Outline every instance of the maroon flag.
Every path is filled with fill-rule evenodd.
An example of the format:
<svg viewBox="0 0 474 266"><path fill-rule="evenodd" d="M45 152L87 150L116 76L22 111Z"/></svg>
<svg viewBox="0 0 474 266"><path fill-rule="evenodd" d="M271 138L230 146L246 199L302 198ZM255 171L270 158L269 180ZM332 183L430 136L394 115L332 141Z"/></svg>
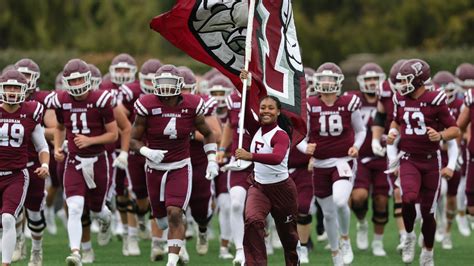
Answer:
<svg viewBox="0 0 474 266"><path fill-rule="evenodd" d="M254 23L252 35L252 56L249 68L253 78L248 103L253 110L258 110L258 99L268 94L277 96L282 103L285 114L291 118L294 125L296 139L301 139L306 133L306 111L305 80L302 61L293 18L293 12L290 0L256 0ZM248 2L244 0L177 0L176 4L170 11L156 17L150 22L150 27L161 34L164 38L196 60L216 68L229 78L241 92L242 83L239 77L240 71L244 66L245 45L248 8Z"/></svg>

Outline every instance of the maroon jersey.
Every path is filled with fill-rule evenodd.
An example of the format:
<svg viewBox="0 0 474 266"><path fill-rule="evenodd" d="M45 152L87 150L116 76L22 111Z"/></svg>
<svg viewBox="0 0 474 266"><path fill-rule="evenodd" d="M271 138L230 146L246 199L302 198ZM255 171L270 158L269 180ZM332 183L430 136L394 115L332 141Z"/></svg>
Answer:
<svg viewBox="0 0 474 266"><path fill-rule="evenodd" d="M45 91L37 90L39 91L34 91L27 99L27 101L35 101L43 105L43 107L50 108L51 106L51 99L54 98L55 93L50 91ZM38 161L38 153L37 153L33 143L30 139L30 143L28 145L28 159L30 162L33 161Z"/></svg>
<svg viewBox="0 0 474 266"><path fill-rule="evenodd" d="M373 103L369 103L364 95L361 91L350 91L346 93L351 95L356 95L360 98L361 102L361 106L360 110L362 119L365 126L367 130L366 138L365 138L364 142L359 151L359 158L370 157L375 157L372 151L371 143L372 139L372 134L371 127L377 111L377 100Z"/></svg>
<svg viewBox="0 0 474 266"><path fill-rule="evenodd" d="M296 145L292 145L289 156L288 161L288 168L298 168L307 167L311 156L301 153L296 147Z"/></svg>
<svg viewBox="0 0 474 266"><path fill-rule="evenodd" d="M105 146L101 144L99 145L94 145L81 149L76 146L74 142L74 138L77 134L81 134L90 137L102 135L106 132L105 125L114 121L113 108L113 96L109 92L100 90L93 91L89 91L87 98L80 102L66 92L58 92L53 100L53 105L56 110L56 114L58 122L65 125L66 131L66 137L68 141L68 149L70 154L84 156L93 156L105 151Z"/></svg>
<svg viewBox="0 0 474 266"><path fill-rule="evenodd" d="M464 99L464 103L467 108L469 108L470 118L471 119L470 124L470 140L468 144L468 149L470 153L474 153L474 102L473 98L474 94L471 88L469 90L465 92Z"/></svg>
<svg viewBox="0 0 474 266"><path fill-rule="evenodd" d="M408 153L417 154L427 154L436 152L439 148L439 142L434 142L430 141L427 132L427 126L437 130L441 130L452 126L456 126L455 120L450 114L446 101L446 94L441 91L426 91L417 99L412 99L409 95L403 96L397 94L393 97L394 105L394 119L400 126L401 139L399 145L400 149Z"/></svg>
<svg viewBox="0 0 474 266"><path fill-rule="evenodd" d="M180 101L177 106L173 107L164 105L156 95L144 95L135 102L135 113L146 118L146 146L152 149L168 150L162 162L165 163L176 162L190 157L190 135L195 129L195 118L200 115L204 115L205 109L204 100L197 95L183 94Z"/></svg>
<svg viewBox="0 0 474 266"><path fill-rule="evenodd" d="M393 99L393 92L390 87L388 80L387 80L383 82L382 90L379 95L379 100L382 105L383 105L386 115L385 130L385 134L388 134L389 128L390 130L390 125L393 120L393 112L394 108Z"/></svg>
<svg viewBox="0 0 474 266"><path fill-rule="evenodd" d="M459 116L461 112L461 108L463 104L463 100L459 99L456 99L449 104L448 103L448 108L450 113L454 118L456 121Z"/></svg>
<svg viewBox="0 0 474 266"><path fill-rule="evenodd" d="M239 120L239 115L241 108L241 97L240 92L234 91L226 99L227 106L228 110L227 114L228 116L228 121L233 129L231 154L232 153L233 155L238 147L239 132L238 128ZM245 133L243 135L243 140L242 145L243 149L249 150L252 138L249 133L247 129L245 129ZM246 122L250 119L246 119L245 118Z"/></svg>
<svg viewBox="0 0 474 266"><path fill-rule="evenodd" d="M207 164L207 156L204 151L203 146L203 142L199 141L197 141L193 139L190 144L190 154L191 160L193 165L200 164ZM212 97L210 97L206 95L198 95L203 99L204 103L204 116L209 116L214 115L218 102Z"/></svg>
<svg viewBox="0 0 474 266"><path fill-rule="evenodd" d="M140 96L144 94L143 93L140 87L139 81L134 81L136 82L120 85L118 88L120 96L118 97L120 98L123 105L129 112L129 120L132 124L135 119L134 104L136 100L140 98Z"/></svg>
<svg viewBox="0 0 474 266"><path fill-rule="evenodd" d="M43 115L44 108L43 105L35 101L29 101L21 104L20 108L15 113L9 113L4 110L2 105L0 105L0 171L13 170L26 168L26 165L28 161L28 145L31 140L32 133L37 125L41 124Z"/></svg>
<svg viewBox="0 0 474 266"><path fill-rule="evenodd" d="M338 97L333 106L328 106L321 100L319 96L313 96L308 98L307 103L308 113L309 143L316 143L316 149L313 156L318 159L324 159L346 157L349 149L354 143L354 132L351 125L352 119L352 113L360 108L361 103L360 98L355 95L343 95Z"/></svg>

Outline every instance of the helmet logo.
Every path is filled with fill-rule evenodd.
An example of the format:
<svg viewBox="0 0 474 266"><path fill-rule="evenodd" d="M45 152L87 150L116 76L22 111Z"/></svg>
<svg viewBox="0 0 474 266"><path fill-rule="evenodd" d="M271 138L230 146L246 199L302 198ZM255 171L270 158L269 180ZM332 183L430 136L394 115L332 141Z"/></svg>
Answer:
<svg viewBox="0 0 474 266"><path fill-rule="evenodd" d="M419 76L423 73L422 69L423 67L422 63L418 62L417 62L413 64L412 63L411 67L415 72L415 76Z"/></svg>

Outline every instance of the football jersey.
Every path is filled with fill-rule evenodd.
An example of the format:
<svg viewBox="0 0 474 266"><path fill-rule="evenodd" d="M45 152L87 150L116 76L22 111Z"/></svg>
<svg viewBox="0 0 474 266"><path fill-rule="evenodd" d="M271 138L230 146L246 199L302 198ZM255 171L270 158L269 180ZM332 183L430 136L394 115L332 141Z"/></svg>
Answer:
<svg viewBox="0 0 474 266"><path fill-rule="evenodd" d="M312 96L307 99L308 119L308 129L309 143L316 143L317 146L313 155L316 159L322 159L339 158L348 156L348 150L354 143L354 131L352 128L352 113L360 108L361 100L355 95L343 95L338 97L333 106L328 106L321 100L319 96Z"/></svg>
<svg viewBox="0 0 474 266"><path fill-rule="evenodd" d="M470 153L474 153L474 137L473 139L474 133L474 102L473 95L474 97L473 89L469 89L469 90L465 92L464 99L464 103L467 108L469 108L470 118L470 140L468 144L468 149Z"/></svg>
<svg viewBox="0 0 474 266"><path fill-rule="evenodd" d="M203 142L192 139L190 143L190 153L191 161L193 165L198 164L207 164L207 156L203 148L204 143ZM209 116L214 115L216 107L218 102L212 97L205 95L197 95L202 98L204 102L204 116Z"/></svg>
<svg viewBox="0 0 474 266"><path fill-rule="evenodd" d="M136 114L146 118L146 146L152 149L168 150L161 163L167 163L180 161L190 157L190 135L195 129L195 118L200 115L204 115L205 111L205 104L203 99L196 95L182 94L181 99L176 107L168 106L162 103L157 95L144 95L135 102L135 110Z"/></svg>
<svg viewBox="0 0 474 266"><path fill-rule="evenodd" d="M393 92L390 87L388 80L385 80L382 87L382 91L379 94L379 100L383 107L386 115L385 128L385 134L388 134L389 128L390 130L390 125L393 120L393 112L394 108L393 99ZM369 128L368 131L370 131Z"/></svg>
<svg viewBox="0 0 474 266"><path fill-rule="evenodd" d="M22 102L19 109L13 113L9 113L4 110L2 105L0 105L0 170L14 170L26 168L28 160L28 146L31 141L32 133L37 125L41 124L44 110L43 105L35 101Z"/></svg>
<svg viewBox="0 0 474 266"><path fill-rule="evenodd" d="M50 102L52 98L54 98L55 93L50 91L43 91L39 90L32 93L26 100L29 101L34 101L38 102L44 106L42 107L46 107L46 109L51 106ZM38 154L32 141L30 140L29 144L28 145L28 156L29 162L38 160Z"/></svg>
<svg viewBox="0 0 474 266"><path fill-rule="evenodd" d="M430 141L427 132L427 126L439 131L456 125L454 118L450 113L446 101L446 94L441 91L426 91L417 99L412 99L409 95L403 96L397 94L393 97L394 105L394 119L400 127L400 131L401 137L399 145L400 149L408 153L417 154L428 154L436 152L439 148L439 142L434 142Z"/></svg>
<svg viewBox="0 0 474 266"><path fill-rule="evenodd" d="M104 82L99 86L99 90L107 91L112 94L112 99L111 103L113 108L117 106L119 102L122 103L123 96L120 92L120 86L116 84L111 82L112 81L108 80ZM116 149L120 149L121 144L120 135L119 133L119 137L118 139L115 143L111 143L105 144L105 148L108 154L114 153ZM129 118L129 120L133 118L134 120L134 113L133 109L129 110L130 114L128 118ZM132 106L133 107L133 103Z"/></svg>
<svg viewBox="0 0 474 266"><path fill-rule="evenodd" d="M125 108L129 111L129 120L132 124L133 123L135 119L134 104L136 100L140 98L140 96L144 94L143 93L140 87L139 81L133 81L135 82L120 85L118 88L119 93L119 97L121 100L121 102Z"/></svg>
<svg viewBox="0 0 474 266"><path fill-rule="evenodd" d="M238 148L239 132L238 126L239 122L239 116L241 108L241 96L239 92L235 91L226 98L226 102L228 110L227 114L228 116L228 121L233 129L234 129L232 133L232 138L231 153L234 154L236 149ZM252 139L247 129L245 129L243 136L242 149L248 150L250 146L251 139ZM246 123L249 119L245 119Z"/></svg>
<svg viewBox="0 0 474 266"><path fill-rule="evenodd" d="M66 131L66 138L68 141L68 149L70 154L84 156L93 156L105 151L105 144L94 145L81 149L75 145L74 140L76 134L81 134L90 137L98 136L106 133L105 125L114 121L113 106L112 107L113 98L112 94L107 91L99 90L91 90L85 100L79 101L65 91L61 92L57 92L53 100L52 106L56 109L56 114L58 122L65 125Z"/></svg>
<svg viewBox="0 0 474 266"><path fill-rule="evenodd" d="M361 91L349 91L348 94L351 95L356 95L360 98L361 102L361 107L360 109L362 120L367 130L366 138L359 151L359 158L371 157L375 157L372 151L371 143L372 139L372 134L371 127L377 111L377 100L373 103L369 103L364 95Z"/></svg>

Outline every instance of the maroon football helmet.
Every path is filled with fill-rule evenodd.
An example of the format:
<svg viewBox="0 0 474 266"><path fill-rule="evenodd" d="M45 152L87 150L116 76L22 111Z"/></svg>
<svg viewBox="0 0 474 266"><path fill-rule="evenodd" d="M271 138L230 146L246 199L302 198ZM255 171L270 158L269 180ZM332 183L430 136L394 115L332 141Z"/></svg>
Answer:
<svg viewBox="0 0 474 266"><path fill-rule="evenodd" d="M398 81L396 77L401 66L405 63L406 59L399 59L399 60L395 62L392 66L390 70L388 81L391 89L393 93L395 93L399 90L397 90L397 86L398 86L400 81L399 80Z"/></svg>
<svg viewBox="0 0 474 266"><path fill-rule="evenodd" d="M386 76L382 68L378 64L374 63L365 63L361 68L357 77L357 82L358 80L360 90L364 93L379 93L382 89L382 85L386 77Z"/></svg>
<svg viewBox="0 0 474 266"><path fill-rule="evenodd" d="M181 94L181 90L184 85L184 81L180 74L179 70L173 65L164 65L158 69L152 81L155 89L154 92L155 95L165 97L176 96Z"/></svg>
<svg viewBox="0 0 474 266"><path fill-rule="evenodd" d="M227 96L231 94L235 87L231 81L225 76L221 74L215 76L210 80L209 81L209 88L204 91L203 92L211 96L217 100L218 102L218 107L226 107L226 100Z"/></svg>
<svg viewBox="0 0 474 266"><path fill-rule="evenodd" d="M0 76L0 98L1 102L8 104L17 104L21 103L25 101L26 94L28 87L28 81L26 77L20 72L16 70L8 70Z"/></svg>
<svg viewBox="0 0 474 266"><path fill-rule="evenodd" d="M113 59L111 64L109 68L109 74L110 72L112 82L116 84L121 84L130 83L135 81L135 75L137 71L137 66L136 62L134 58L128 54L123 53L118 55Z"/></svg>
<svg viewBox="0 0 474 266"><path fill-rule="evenodd" d="M91 82L91 72L87 63L80 59L71 59L65 66L63 70L63 87L67 90L70 95L75 96L79 96L83 95L89 91L92 87Z"/></svg>
<svg viewBox="0 0 474 266"><path fill-rule="evenodd" d="M153 94L154 92L154 87L152 81L154 78L158 69L162 66L161 62L157 59L149 59L142 65L139 74L140 86L143 93L148 94Z"/></svg>
<svg viewBox="0 0 474 266"><path fill-rule="evenodd" d="M396 77L396 79L400 81L400 85L396 86L400 95L406 95L425 85L430 80L431 76L430 66L424 61L420 59L411 59L406 61L401 66Z"/></svg>
<svg viewBox="0 0 474 266"><path fill-rule="evenodd" d="M339 66L331 62L326 62L318 67L314 76L315 91L318 93L341 93L342 84L344 77L342 71Z"/></svg>
<svg viewBox="0 0 474 266"><path fill-rule="evenodd" d="M35 90L37 87L37 80L39 79L40 75L40 69L37 63L36 63L32 60L28 58L23 58L14 64L15 69L22 73L28 80L28 90Z"/></svg>
<svg viewBox="0 0 474 266"><path fill-rule="evenodd" d="M91 81L92 89L94 90L98 90L100 85L102 81L102 76L101 72L96 66L92 64L88 64L89 67L91 72Z"/></svg>
<svg viewBox="0 0 474 266"><path fill-rule="evenodd" d="M454 75L447 71L439 71L433 78L432 80L435 87L441 90L445 91L445 92L447 96L447 100L448 104L455 100L456 96L456 93L461 90L460 86L456 84L456 78Z"/></svg>
<svg viewBox="0 0 474 266"><path fill-rule="evenodd" d="M196 93L196 78L194 72L189 68L185 66L182 66L178 67L180 74L183 78L184 83L183 90L186 90L186 92L194 94Z"/></svg>
<svg viewBox="0 0 474 266"><path fill-rule="evenodd" d="M474 65L467 63L463 63L457 67L455 72L456 80L459 86L466 90L471 89L469 88L474 88Z"/></svg>

